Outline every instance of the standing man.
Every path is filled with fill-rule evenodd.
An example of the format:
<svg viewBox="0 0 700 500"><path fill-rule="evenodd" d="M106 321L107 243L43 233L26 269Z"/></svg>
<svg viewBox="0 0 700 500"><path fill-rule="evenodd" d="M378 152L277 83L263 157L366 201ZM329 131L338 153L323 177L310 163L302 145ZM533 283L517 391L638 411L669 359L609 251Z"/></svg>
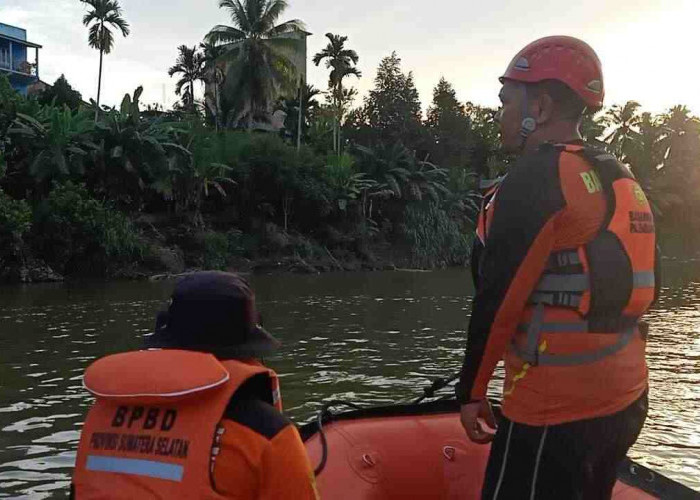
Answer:
<svg viewBox="0 0 700 500"><path fill-rule="evenodd" d="M482 443L493 441L482 494L483 499L610 499L618 466L642 429L647 410L646 328L638 321L655 299L655 228L650 205L630 171L609 154L584 146L579 129L584 112L602 108L604 92L601 64L595 52L583 40L558 36L536 40L515 56L502 78L500 124L503 147L520 156L506 178L485 196L479 218L473 258L476 289L463 368L455 393L461 405L461 421L471 441ZM486 393L495 365L504 358L506 373L503 396L503 415L494 438L482 425L496 426Z"/></svg>
<svg viewBox="0 0 700 500"><path fill-rule="evenodd" d="M317 500L314 475L296 427L283 415L276 373L262 364L261 358L274 350L279 343L260 326L253 292L247 282L236 274L208 271L188 275L177 284L168 311L160 314L155 333L148 339L147 346L159 349L116 354L97 361L86 370L84 385L97 398L82 430L72 487L72 497L82 500L91 498L122 499L147 498Z"/></svg>

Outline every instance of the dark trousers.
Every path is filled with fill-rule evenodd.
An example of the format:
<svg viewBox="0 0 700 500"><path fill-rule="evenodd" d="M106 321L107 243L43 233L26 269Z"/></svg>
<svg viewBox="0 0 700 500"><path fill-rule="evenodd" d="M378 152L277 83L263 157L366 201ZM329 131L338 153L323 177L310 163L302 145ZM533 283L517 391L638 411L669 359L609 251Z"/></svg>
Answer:
<svg viewBox="0 0 700 500"><path fill-rule="evenodd" d="M540 427L515 423L503 417L500 423L491 449L481 500L579 500L610 499L616 480L618 466L636 440L646 419L648 402L646 394L625 409L613 415L563 424Z"/></svg>

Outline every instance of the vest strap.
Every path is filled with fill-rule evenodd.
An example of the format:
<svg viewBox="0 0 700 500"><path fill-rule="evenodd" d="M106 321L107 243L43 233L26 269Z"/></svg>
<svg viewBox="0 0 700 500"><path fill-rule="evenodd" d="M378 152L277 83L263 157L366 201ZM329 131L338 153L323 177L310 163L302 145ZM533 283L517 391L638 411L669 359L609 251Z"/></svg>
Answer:
<svg viewBox="0 0 700 500"><path fill-rule="evenodd" d="M588 331L589 325L587 321L578 321L576 322L546 322L540 324L540 333L583 333ZM532 323L522 323L518 325L518 332L527 333Z"/></svg>
<svg viewBox="0 0 700 500"><path fill-rule="evenodd" d="M555 271L559 268L563 268L568 266L581 265L583 264L577 251L571 251L564 251L553 253L550 257L547 267L547 270L551 271Z"/></svg>
<svg viewBox="0 0 700 500"><path fill-rule="evenodd" d="M583 292L589 290L590 286L589 281L589 276L586 274L544 274L536 287L535 291L554 292Z"/></svg>
<svg viewBox="0 0 700 500"><path fill-rule="evenodd" d="M568 307L577 309L580 305L582 301L582 294L562 292L554 292L550 293L546 292L533 292L529 298L529 304L537 304L541 303L546 305L560 307Z"/></svg>

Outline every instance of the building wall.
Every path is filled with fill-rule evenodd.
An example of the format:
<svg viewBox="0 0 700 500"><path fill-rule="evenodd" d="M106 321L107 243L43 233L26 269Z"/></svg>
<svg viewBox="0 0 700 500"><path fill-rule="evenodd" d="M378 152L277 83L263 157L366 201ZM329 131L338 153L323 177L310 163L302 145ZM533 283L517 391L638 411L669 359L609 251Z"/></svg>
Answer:
<svg viewBox="0 0 700 500"><path fill-rule="evenodd" d="M3 69L10 70L10 48L12 56L11 66L14 71L29 71L29 68L23 68L23 63L27 63L28 52L28 48L18 42L14 42L4 39L0 39L0 73ZM8 71L3 73L8 75L11 85L19 92L26 95L28 86L36 80L36 76L20 75ZM2 23L0 23L0 35L6 36L25 41L27 40L26 30L13 26Z"/></svg>
<svg viewBox="0 0 700 500"><path fill-rule="evenodd" d="M13 88L20 94L24 96L28 96L28 85L24 83L20 82L11 81L12 88Z"/></svg>
<svg viewBox="0 0 700 500"><path fill-rule="evenodd" d="M289 33L282 35L282 37L303 40L302 49L301 53L290 53L289 58L305 82L307 81L307 37L310 34L303 32L297 32L293 33Z"/></svg>

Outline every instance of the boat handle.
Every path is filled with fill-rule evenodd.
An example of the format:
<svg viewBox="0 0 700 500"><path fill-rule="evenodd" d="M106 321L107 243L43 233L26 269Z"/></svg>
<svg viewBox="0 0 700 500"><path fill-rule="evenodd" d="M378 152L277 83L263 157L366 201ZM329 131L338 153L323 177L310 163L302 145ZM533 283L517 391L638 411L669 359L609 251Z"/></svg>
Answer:
<svg viewBox="0 0 700 500"><path fill-rule="evenodd" d="M643 478L645 481L650 483L654 481L655 480L655 476L653 471L644 471L647 472L646 477ZM630 464L630 471L632 475L638 475L642 476L639 473L639 469L636 464L632 464L631 466Z"/></svg>

